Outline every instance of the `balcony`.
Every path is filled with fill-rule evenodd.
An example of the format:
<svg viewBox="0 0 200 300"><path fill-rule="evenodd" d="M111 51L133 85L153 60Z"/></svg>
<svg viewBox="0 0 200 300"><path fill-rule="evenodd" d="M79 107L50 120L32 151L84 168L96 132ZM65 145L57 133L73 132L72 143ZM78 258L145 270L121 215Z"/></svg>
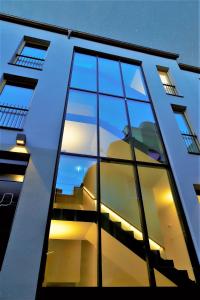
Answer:
<svg viewBox="0 0 200 300"><path fill-rule="evenodd" d="M23 128L24 121L28 111L27 107L12 105L5 103L0 103L0 128L7 128L11 129L22 130Z"/></svg>
<svg viewBox="0 0 200 300"><path fill-rule="evenodd" d="M182 136L185 144L187 148L189 153L196 154L200 154L200 150L198 146L198 144L197 137L194 135L187 135L189 134L182 133Z"/></svg>
<svg viewBox="0 0 200 300"><path fill-rule="evenodd" d="M175 86L174 85L164 84L163 85L165 90L167 94L172 95L178 96L178 93Z"/></svg>
<svg viewBox="0 0 200 300"><path fill-rule="evenodd" d="M44 59L42 59L34 57L22 55L17 54L16 57L15 61L14 62L15 65L23 66L24 67L31 68L35 69L42 70L43 65L44 63Z"/></svg>

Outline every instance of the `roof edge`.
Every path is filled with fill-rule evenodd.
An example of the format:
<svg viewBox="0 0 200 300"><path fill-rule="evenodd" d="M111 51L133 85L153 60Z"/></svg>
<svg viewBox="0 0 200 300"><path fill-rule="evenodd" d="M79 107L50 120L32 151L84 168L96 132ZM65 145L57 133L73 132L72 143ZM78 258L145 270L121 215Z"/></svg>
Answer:
<svg viewBox="0 0 200 300"><path fill-rule="evenodd" d="M61 34L68 35L70 30L71 36L97 42L104 43L110 45L128 49L131 50L145 53L158 56L167 58L174 59L176 60L179 56L179 54L147 47L142 46L126 42L120 41L110 38L100 36L75 30L70 29L37 21L32 20L15 16L7 14L1 13L0 14L0 20L6 21L18 24L45 30Z"/></svg>
<svg viewBox="0 0 200 300"><path fill-rule="evenodd" d="M189 65L181 63L179 63L180 70L181 69L187 71L196 73L200 74L200 67Z"/></svg>

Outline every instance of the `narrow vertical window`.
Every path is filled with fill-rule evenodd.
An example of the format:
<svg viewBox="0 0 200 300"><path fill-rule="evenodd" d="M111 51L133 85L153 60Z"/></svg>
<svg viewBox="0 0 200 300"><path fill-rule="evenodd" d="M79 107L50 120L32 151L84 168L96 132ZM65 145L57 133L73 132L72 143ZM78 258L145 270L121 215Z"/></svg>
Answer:
<svg viewBox="0 0 200 300"><path fill-rule="evenodd" d="M200 154L199 142L195 133L193 133L192 129L191 129L187 120L184 107L176 106L172 106L178 126L182 135L183 139L189 153L198 154Z"/></svg>
<svg viewBox="0 0 200 300"><path fill-rule="evenodd" d="M158 71L160 78L161 81L165 90L166 94L174 95L178 95L178 94L177 90L175 86L172 82L172 80L169 74L169 71L167 70L159 69L158 67Z"/></svg>

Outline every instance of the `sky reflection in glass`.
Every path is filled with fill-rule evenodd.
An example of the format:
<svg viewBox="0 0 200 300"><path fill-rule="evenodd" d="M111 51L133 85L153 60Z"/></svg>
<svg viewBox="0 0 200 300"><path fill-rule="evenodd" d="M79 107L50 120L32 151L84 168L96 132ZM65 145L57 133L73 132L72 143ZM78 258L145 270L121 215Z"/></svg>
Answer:
<svg viewBox="0 0 200 300"><path fill-rule="evenodd" d="M141 71L140 66L133 65L125 63L122 63L122 70L125 88L126 93L126 97L135 99L148 101L148 98L145 85Z"/></svg>
<svg viewBox="0 0 200 300"><path fill-rule="evenodd" d="M29 105L31 98L33 94L33 89L22 87L6 84L3 89L2 93L0 95L0 103L10 105L15 105L21 107L29 107Z"/></svg>
<svg viewBox="0 0 200 300"><path fill-rule="evenodd" d="M106 96L100 96L99 101L100 101L99 105L100 129L100 154L103 156L113 157L118 158L131 159L130 147L128 143L127 136L127 130L128 122L125 109L125 103L123 97L122 99Z"/></svg>
<svg viewBox="0 0 200 300"><path fill-rule="evenodd" d="M21 55L37 58L41 59L45 59L46 55L46 50L37 48L35 47L29 46L25 46L22 51L21 54Z"/></svg>
<svg viewBox="0 0 200 300"><path fill-rule="evenodd" d="M63 194L68 195L73 195L74 193L74 189L75 187L79 187L84 183L84 179L85 179L89 171L92 167L94 165L96 165L96 160L94 159L78 157L69 156L65 155L61 155L60 158L58 172L56 186L57 189L61 189Z"/></svg>
<svg viewBox="0 0 200 300"><path fill-rule="evenodd" d="M96 68L96 57L79 53L75 53L74 60L72 75L71 82L71 87L88 90L95 91L97 90Z"/></svg>
<svg viewBox="0 0 200 300"><path fill-rule="evenodd" d="M188 126L183 114L181 113L175 113L176 120L178 124L179 128L181 132L182 133L187 134L191 134L189 127L190 126Z"/></svg>
<svg viewBox="0 0 200 300"><path fill-rule="evenodd" d="M121 79L119 64L119 62L112 60L102 58L98 58L99 68L99 91L103 93L120 96L123 96L122 84Z"/></svg>

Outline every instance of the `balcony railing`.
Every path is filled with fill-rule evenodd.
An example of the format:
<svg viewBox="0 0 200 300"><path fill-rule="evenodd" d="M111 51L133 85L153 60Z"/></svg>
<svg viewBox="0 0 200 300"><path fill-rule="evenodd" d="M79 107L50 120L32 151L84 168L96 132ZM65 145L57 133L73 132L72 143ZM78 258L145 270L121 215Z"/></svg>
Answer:
<svg viewBox="0 0 200 300"><path fill-rule="evenodd" d="M3 128L17 129L19 130L23 128L24 121L28 111L27 107L12 105L4 103L0 103L0 127Z"/></svg>
<svg viewBox="0 0 200 300"><path fill-rule="evenodd" d="M37 58L28 56L20 55L17 54L16 57L14 64L19 65L25 67L33 68L35 69L39 69L41 70L43 66L44 62L44 59Z"/></svg>
<svg viewBox="0 0 200 300"><path fill-rule="evenodd" d="M167 94L174 95L176 95L177 97L178 93L175 86L174 85L164 84L163 85L165 90Z"/></svg>
<svg viewBox="0 0 200 300"><path fill-rule="evenodd" d="M182 133L182 136L184 141L189 153L200 154L200 150L198 146L198 144L197 137L193 135L189 135L184 133Z"/></svg>

